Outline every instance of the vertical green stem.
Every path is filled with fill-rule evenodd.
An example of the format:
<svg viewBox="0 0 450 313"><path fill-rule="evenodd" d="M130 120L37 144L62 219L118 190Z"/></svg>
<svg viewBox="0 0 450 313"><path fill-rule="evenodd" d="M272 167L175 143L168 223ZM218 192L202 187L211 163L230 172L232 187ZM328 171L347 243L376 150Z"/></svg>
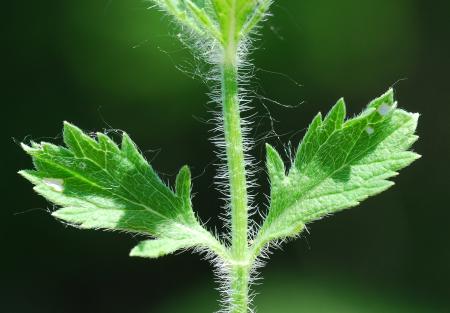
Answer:
<svg viewBox="0 0 450 313"><path fill-rule="evenodd" d="M235 45L230 45L225 51L225 56L221 71L222 102L227 160L229 176L231 204L232 255L234 260L230 267L231 291L231 313L247 313L248 309L248 290L249 268L247 259L248 249L248 240L247 236L248 228L248 201L243 139L240 114L237 60L237 51Z"/></svg>

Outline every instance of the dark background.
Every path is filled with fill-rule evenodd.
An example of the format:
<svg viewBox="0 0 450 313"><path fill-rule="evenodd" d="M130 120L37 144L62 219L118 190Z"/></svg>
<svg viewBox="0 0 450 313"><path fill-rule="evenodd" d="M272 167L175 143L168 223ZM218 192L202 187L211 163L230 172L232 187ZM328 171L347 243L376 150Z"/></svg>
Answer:
<svg viewBox="0 0 450 313"><path fill-rule="evenodd" d="M193 77L201 66L175 39L176 32L159 12L146 9L151 4L138 0L24 0L2 2L2 91L1 96L2 154L2 186L0 282L0 312L90 313L211 312L216 309L218 297L208 263L188 254L150 260L128 258L128 252L139 239L122 234L79 230L65 227L46 214L52 207L32 191L30 184L16 174L19 169L32 167L30 160L20 149L17 142L33 139L60 143L62 120L68 120L89 131L114 128L126 130L146 153L147 157L166 180L173 181L175 173L184 164L189 164L194 172L195 208L210 227L221 227L216 215L223 211L213 184L215 155L210 141L212 126L201 121L211 118L206 85ZM261 313L289 312L450 312L450 209L448 203L449 190L450 114L450 6L448 1L378 0L302 0L276 1L272 11L274 15L266 24L251 56L257 66L253 80L255 136L262 139L271 129L271 116L280 139L267 139L280 150L290 141L295 148L316 111L325 112L340 96L345 96L351 114L358 113L368 101L394 85L400 107L422 114L418 131L422 139L413 148L424 157L402 172L395 187L355 208L310 225L310 232L276 252L263 272L265 285L257 286L256 302ZM263 140L259 140L253 153L258 160L264 159ZM267 193L266 179L261 173L259 181Z"/></svg>

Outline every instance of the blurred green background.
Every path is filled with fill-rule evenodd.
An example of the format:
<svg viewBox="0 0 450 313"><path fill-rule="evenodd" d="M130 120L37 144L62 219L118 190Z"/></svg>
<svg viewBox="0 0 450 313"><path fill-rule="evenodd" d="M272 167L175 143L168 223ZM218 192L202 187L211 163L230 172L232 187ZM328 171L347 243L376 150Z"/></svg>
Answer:
<svg viewBox="0 0 450 313"><path fill-rule="evenodd" d="M46 213L51 206L32 192L30 184L16 174L16 170L32 167L29 159L19 148L16 142L30 139L60 142L62 121L68 120L89 131L115 128L127 130L164 178L172 182L177 171L183 164L190 164L194 174L195 208L211 228L221 229L217 215L223 211L213 186L216 159L210 141L212 125L206 124L216 106L208 103L207 88L196 76L203 65L192 59L189 51L175 40L177 32L159 12L148 10L149 4L140 0L23 0L2 2L2 98L1 102L3 203L1 212L0 311L7 313L115 313L212 312L218 308L216 287L208 263L188 253L152 261L128 258L128 252L139 239L124 234L77 230L58 223ZM266 23L251 55L256 65L252 88L256 115L253 135L259 139L269 136L269 142L281 149L290 142L296 147L313 115L320 110L324 113L340 96L345 96L351 114L357 113L372 98L394 85L400 106L422 114L419 131L421 138L414 149L425 156L400 174L395 187L358 207L310 225L310 232L276 252L267 267L263 269L264 284L256 286L256 303L261 313L296 312L320 313L423 312L450 312L450 210L449 205L450 119L450 5L448 1L393 0L277 0L272 11L274 16ZM253 154L259 161L264 158L263 140L258 140ZM258 198L268 189L263 171L258 175L261 186ZM271 118L279 138L271 136Z"/></svg>

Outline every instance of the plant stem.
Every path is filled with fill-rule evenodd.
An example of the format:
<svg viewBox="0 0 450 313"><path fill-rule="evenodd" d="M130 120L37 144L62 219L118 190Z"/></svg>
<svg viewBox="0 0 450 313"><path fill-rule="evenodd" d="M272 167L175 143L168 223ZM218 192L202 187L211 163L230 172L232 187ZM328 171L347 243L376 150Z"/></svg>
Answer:
<svg viewBox="0 0 450 313"><path fill-rule="evenodd" d="M247 313L248 309L248 285L249 275L248 252L248 240L247 236L248 228L248 201L243 139L240 114L237 59L237 50L236 46L231 44L225 50L225 55L221 70L222 105L224 124L224 130L228 168L230 189L231 205L231 221L232 243L231 252L234 263L230 265L231 293L231 313Z"/></svg>

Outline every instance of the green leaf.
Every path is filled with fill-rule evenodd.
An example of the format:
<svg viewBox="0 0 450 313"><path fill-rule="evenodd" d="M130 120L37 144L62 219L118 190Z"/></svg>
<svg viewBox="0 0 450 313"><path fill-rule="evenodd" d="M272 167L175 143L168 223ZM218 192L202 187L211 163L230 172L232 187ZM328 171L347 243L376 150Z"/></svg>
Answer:
<svg viewBox="0 0 450 313"><path fill-rule="evenodd" d="M284 163L275 149L267 144L267 163L271 187L271 202L267 216L254 242L254 253L259 253L264 246L271 241L298 235L306 224L338 211L355 206L368 197L380 193L394 184L389 179L397 174L397 171L407 166L420 156L409 150L411 146L418 138L415 134L419 114L414 114L398 109L391 90L370 103L367 108L358 116L345 121L345 103L341 98L322 121L320 113L315 117L300 145L292 167L287 174Z"/></svg>
<svg viewBox="0 0 450 313"><path fill-rule="evenodd" d="M113 140L104 134L98 132L94 140L72 124L64 123L64 141L67 147L58 146L44 142L38 144L34 143L30 146L22 145L25 151L31 155L36 169L19 172L35 185L34 190L52 203L62 207L52 214L57 218L80 228L115 230L138 233L165 240L165 242L184 242L184 247L203 246L219 251L221 246L213 236L201 226L192 209L190 196L191 178L188 167L183 167L178 175L175 192L165 185L145 159L127 134L123 133L121 147L117 146Z"/></svg>

